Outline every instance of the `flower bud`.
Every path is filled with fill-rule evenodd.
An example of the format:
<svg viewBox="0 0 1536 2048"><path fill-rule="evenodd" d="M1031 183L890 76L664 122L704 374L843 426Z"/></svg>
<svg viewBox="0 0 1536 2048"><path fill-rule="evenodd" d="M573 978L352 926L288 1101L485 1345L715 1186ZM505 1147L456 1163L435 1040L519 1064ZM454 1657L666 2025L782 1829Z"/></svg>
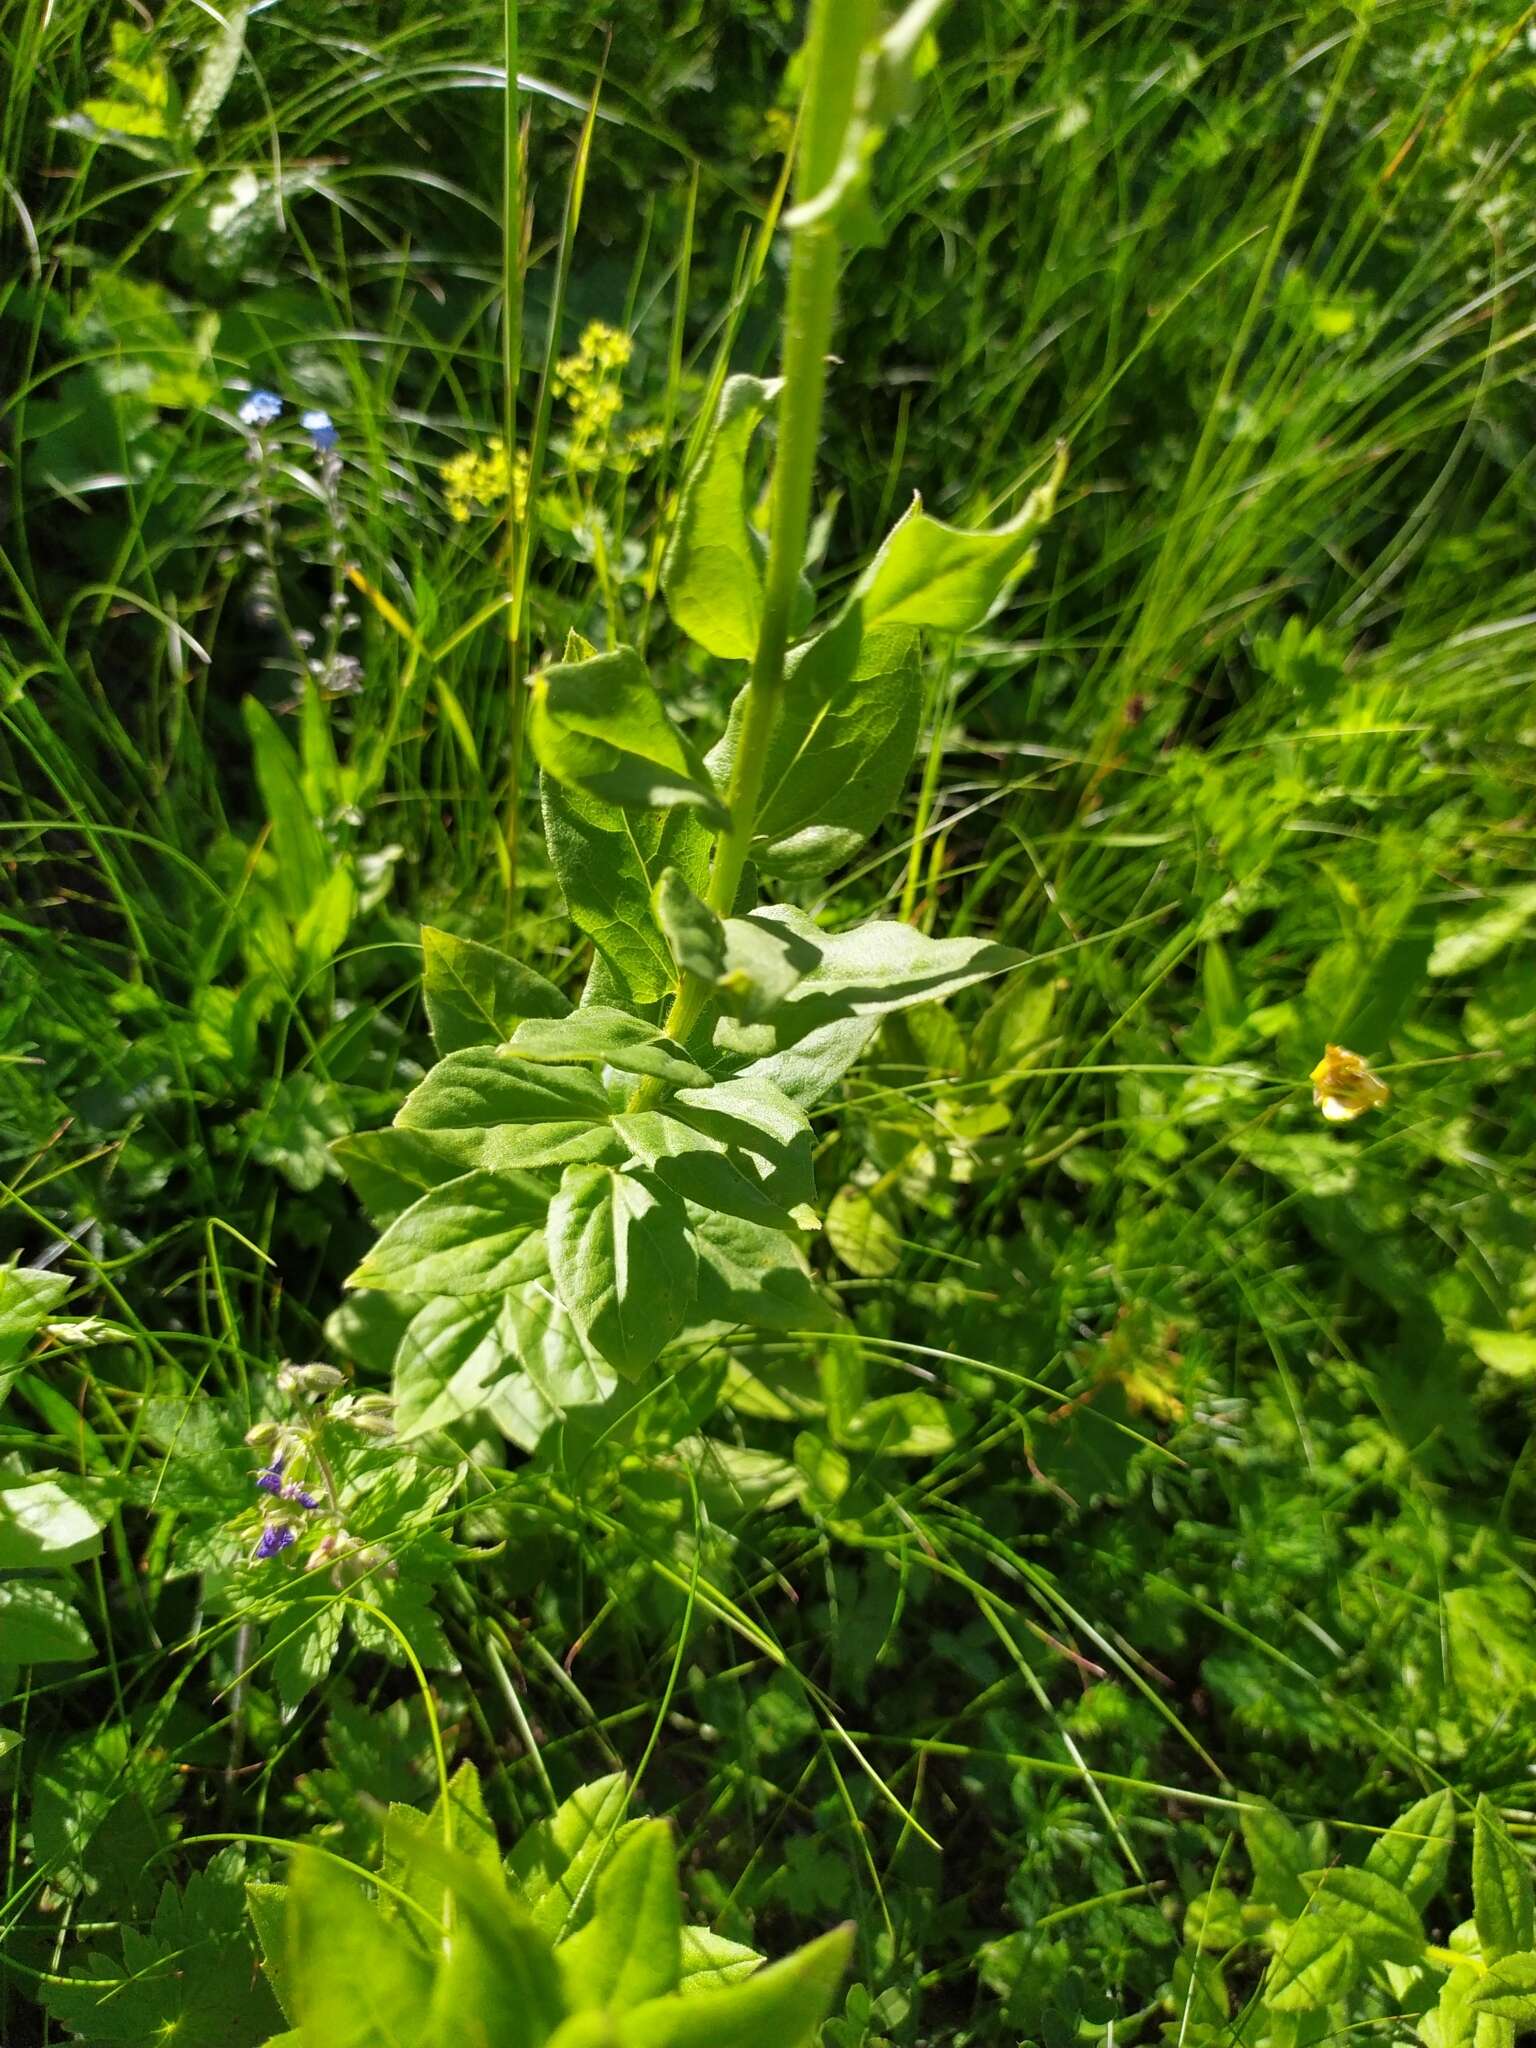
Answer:
<svg viewBox="0 0 1536 2048"><path fill-rule="evenodd" d="M277 1385L282 1392L291 1396L325 1394L344 1384L345 1376L338 1368L321 1363L296 1364L286 1361L277 1372Z"/></svg>
<svg viewBox="0 0 1536 2048"><path fill-rule="evenodd" d="M247 1431L243 1440L246 1445L253 1448L266 1448L276 1443L280 1433L278 1423L271 1421L264 1421L257 1424Z"/></svg>

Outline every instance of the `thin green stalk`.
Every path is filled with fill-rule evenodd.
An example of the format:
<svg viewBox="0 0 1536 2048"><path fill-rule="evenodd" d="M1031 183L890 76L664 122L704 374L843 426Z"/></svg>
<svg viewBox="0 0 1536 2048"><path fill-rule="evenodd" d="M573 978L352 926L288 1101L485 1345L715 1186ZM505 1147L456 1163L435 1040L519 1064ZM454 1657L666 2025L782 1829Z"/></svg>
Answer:
<svg viewBox="0 0 1536 2048"><path fill-rule="evenodd" d="M523 161L518 119L519 22L517 0L503 0L505 80L503 116L502 248L502 434L508 462L515 465L517 446L517 393L521 367L523 315ZM506 560L509 574L508 685L510 696L510 781L504 829L506 898L509 914L517 880L525 703L522 616L518 585L524 566L515 493L508 493Z"/></svg>
<svg viewBox="0 0 1536 2048"><path fill-rule="evenodd" d="M793 231L782 360L783 386L778 409L778 443L771 497L771 523L762 617L726 799L729 822L715 841L706 901L720 917L732 914L754 832L809 527L814 474L842 254L842 239L835 209L798 225ZM802 210L823 193L837 171L853 108L860 56L875 24L875 0L814 0L806 46L806 79L798 135L794 199ZM684 1041L698 1022L709 996L709 983L685 974L665 1025L669 1037Z"/></svg>

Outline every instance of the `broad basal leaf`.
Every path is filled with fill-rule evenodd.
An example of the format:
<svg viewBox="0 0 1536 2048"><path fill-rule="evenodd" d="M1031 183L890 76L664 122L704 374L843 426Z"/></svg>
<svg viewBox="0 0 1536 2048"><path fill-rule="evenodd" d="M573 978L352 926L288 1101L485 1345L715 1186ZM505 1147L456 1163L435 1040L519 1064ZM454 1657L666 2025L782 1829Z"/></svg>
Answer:
<svg viewBox="0 0 1536 2048"><path fill-rule="evenodd" d="M709 1997L675 1997L646 2002L625 2015L624 2048L749 2048L807 2048L830 2009L852 1947L852 1927L841 1927L780 1962L765 1966L742 1982L721 1988Z"/></svg>
<svg viewBox="0 0 1536 2048"><path fill-rule="evenodd" d="M549 1211L548 1240L550 1266L559 1297L584 1338L621 1373L635 1374L651 1363L682 1325L693 1296L698 1264L681 1199L660 1186L605 1167L568 1167Z"/></svg>
<svg viewBox="0 0 1536 2048"><path fill-rule="evenodd" d="M714 423L682 488L675 525L662 567L662 587L674 622L715 657L748 660L756 649L762 613L762 542L750 527L747 516L745 466L749 447L761 417L780 391L779 382L738 375L725 381Z"/></svg>
<svg viewBox="0 0 1536 2048"><path fill-rule="evenodd" d="M575 1931L593 1911L595 1877L616 1847L638 1823L625 1823L627 1792L624 1777L614 1774L578 1788L550 1818L536 1823L520 1839L507 1860L507 1877L514 1893L539 1927L556 1941Z"/></svg>
<svg viewBox="0 0 1536 2048"><path fill-rule="evenodd" d="M1306 1874L1304 1882L1314 1887L1310 1914L1325 1916L1349 1935L1359 1956L1368 1961L1411 1965L1422 1959L1424 1935L1418 1912L1400 1890L1387 1879L1370 1870L1338 1865Z"/></svg>
<svg viewBox="0 0 1536 2048"><path fill-rule="evenodd" d="M425 2015L431 1980L431 1967L402 1927L385 1919L354 1882L318 1851L301 1846L294 1854L287 1898L288 1927L285 1948L289 1995L297 2012L302 2048L398 2048L413 2037L414 2016Z"/></svg>
<svg viewBox="0 0 1536 2048"><path fill-rule="evenodd" d="M1407 1809L1388 1832L1372 1844L1364 1868L1392 1883L1421 1912L1441 1889L1448 1871L1455 1830L1455 1800L1448 1787L1425 1797Z"/></svg>
<svg viewBox="0 0 1536 2048"><path fill-rule="evenodd" d="M1314 1912L1294 1923L1270 1965L1263 1989L1264 2003L1278 2013L1301 2013L1321 2011L1341 1997L1353 1983L1359 1962L1350 1935L1333 1919Z"/></svg>
<svg viewBox="0 0 1536 2048"><path fill-rule="evenodd" d="M542 770L557 782L583 790L627 812L681 805L696 808L714 824L724 823L725 813L707 774L670 719L635 650L624 647L577 662L555 664L532 679L529 736Z"/></svg>
<svg viewBox="0 0 1536 2048"><path fill-rule="evenodd" d="M1474 1917L1484 1956L1491 1961L1533 1949L1533 1885L1528 1863L1486 1795L1480 1795L1475 1812L1473 1846L1473 1885Z"/></svg>

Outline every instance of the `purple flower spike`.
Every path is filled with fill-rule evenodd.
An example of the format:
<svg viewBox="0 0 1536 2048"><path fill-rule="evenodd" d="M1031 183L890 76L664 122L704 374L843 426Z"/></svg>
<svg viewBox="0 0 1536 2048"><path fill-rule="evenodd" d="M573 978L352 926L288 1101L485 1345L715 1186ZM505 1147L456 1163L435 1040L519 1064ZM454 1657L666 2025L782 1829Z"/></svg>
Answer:
<svg viewBox="0 0 1536 2048"><path fill-rule="evenodd" d="M314 1511L322 1505L319 1500L302 1489L297 1483L290 1483L281 1487L281 1497L285 1500L296 1504L308 1511Z"/></svg>
<svg viewBox="0 0 1536 2048"><path fill-rule="evenodd" d="M286 1524L274 1522L265 1527L254 1551L254 1561L266 1561L292 1546L296 1540L295 1530Z"/></svg>
<svg viewBox="0 0 1536 2048"><path fill-rule="evenodd" d="M257 1475L255 1483L259 1491L277 1496L283 1491L281 1477L284 1457L280 1454L275 1456L271 1464Z"/></svg>

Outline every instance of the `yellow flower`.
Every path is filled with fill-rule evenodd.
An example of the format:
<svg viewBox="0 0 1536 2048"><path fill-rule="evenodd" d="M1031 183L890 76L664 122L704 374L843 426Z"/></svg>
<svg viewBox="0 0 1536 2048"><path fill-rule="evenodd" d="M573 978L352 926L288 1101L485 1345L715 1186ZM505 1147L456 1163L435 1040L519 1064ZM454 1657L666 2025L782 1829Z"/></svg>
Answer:
<svg viewBox="0 0 1536 2048"><path fill-rule="evenodd" d="M1311 1073L1314 1104L1327 1121L1349 1122L1388 1100L1390 1091L1361 1056L1345 1048L1329 1044L1323 1057Z"/></svg>
<svg viewBox="0 0 1536 2048"><path fill-rule="evenodd" d="M527 456L520 450L509 460L502 439L492 438L483 453L470 449L444 462L440 472L450 517L457 523L468 523L474 509L490 509L510 496L514 515L521 522L526 512L529 470Z"/></svg>
<svg viewBox="0 0 1536 2048"><path fill-rule="evenodd" d="M572 422L570 459L573 469L591 471L603 467L603 448L622 408L621 374L631 358L632 344L627 334L595 319L583 331L576 352L558 361L555 390L567 402Z"/></svg>

